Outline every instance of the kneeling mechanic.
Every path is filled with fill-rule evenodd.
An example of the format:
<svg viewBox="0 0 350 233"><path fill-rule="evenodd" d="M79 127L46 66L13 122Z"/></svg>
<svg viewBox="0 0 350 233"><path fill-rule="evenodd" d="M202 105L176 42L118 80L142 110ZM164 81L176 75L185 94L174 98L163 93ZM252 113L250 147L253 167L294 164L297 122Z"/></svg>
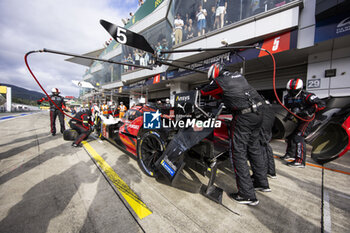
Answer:
<svg viewBox="0 0 350 233"><path fill-rule="evenodd" d="M76 114L74 117L76 119L71 119L69 122L70 127L75 130L79 133L78 137L76 138L72 145L74 147L78 147L82 141L88 137L91 132L91 127L93 124L93 122L91 120L91 116L92 114L90 109L84 109Z"/></svg>

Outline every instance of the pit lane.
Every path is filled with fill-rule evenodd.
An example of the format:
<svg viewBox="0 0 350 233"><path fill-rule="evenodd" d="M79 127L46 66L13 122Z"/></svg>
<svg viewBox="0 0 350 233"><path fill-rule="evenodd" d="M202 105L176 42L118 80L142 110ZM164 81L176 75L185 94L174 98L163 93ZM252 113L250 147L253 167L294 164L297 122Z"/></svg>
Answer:
<svg viewBox="0 0 350 233"><path fill-rule="evenodd" d="M83 148L71 148L70 142L63 141L61 135L52 137L49 132L49 119L47 111L41 113L0 122L2 136L0 142L0 228L2 232L157 232L320 232L323 223L324 230L338 232L347 232L350 227L348 220L350 216L350 186L349 175L324 169L324 192L328 198L322 208L322 168L309 166L304 169L287 167L282 160L275 159L278 179L270 180L271 193L256 193L260 203L255 207L241 205L231 200L226 194L236 191L232 170L229 163L221 165L215 184L224 189L223 203L227 208L213 202L198 193L201 184L207 184L208 178L199 174L196 169L186 167L180 182L173 187L164 180L151 178L143 174L137 165L137 161L108 142L89 138L88 143L153 213L140 220L131 207L122 200L108 182ZM328 168L350 173L350 158L348 154L325 166ZM272 145L276 154L284 152L285 142L275 140ZM322 223L321 215L327 205L329 213Z"/></svg>

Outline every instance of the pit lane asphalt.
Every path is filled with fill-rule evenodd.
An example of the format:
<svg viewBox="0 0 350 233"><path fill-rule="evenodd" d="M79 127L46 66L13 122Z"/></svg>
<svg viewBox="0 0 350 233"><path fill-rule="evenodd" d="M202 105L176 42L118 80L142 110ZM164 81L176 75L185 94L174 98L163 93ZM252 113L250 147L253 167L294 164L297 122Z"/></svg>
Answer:
<svg viewBox="0 0 350 233"><path fill-rule="evenodd" d="M287 167L282 160L275 159L278 179L269 180L272 193L256 193L260 203L254 207L239 204L231 200L226 194L236 191L234 177L229 163L221 165L216 180L216 185L224 189L223 203L227 208L214 203L197 192L201 183L207 184L208 179L189 167L185 168L181 181L174 188L162 180L156 180L143 174L137 165L137 161L108 142L89 138L88 143L140 198L153 213L142 219L135 217L131 208L125 204L114 191L83 148L72 148L69 142L63 140L61 133L53 137L49 132L49 119L48 112L43 112L0 122L0 232L172 232L321 232L322 196L322 168L308 166L304 169ZM324 231L347 232L350 228L350 175L324 169ZM325 166L350 173L350 153ZM285 142L275 140L272 144L275 154L284 153ZM314 163L309 157L307 162Z"/></svg>

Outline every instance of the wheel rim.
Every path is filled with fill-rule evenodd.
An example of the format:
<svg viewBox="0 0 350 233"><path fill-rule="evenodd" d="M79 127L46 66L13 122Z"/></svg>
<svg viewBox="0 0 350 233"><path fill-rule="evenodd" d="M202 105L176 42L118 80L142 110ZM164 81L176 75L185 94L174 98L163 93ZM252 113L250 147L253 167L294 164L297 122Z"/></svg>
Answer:
<svg viewBox="0 0 350 233"><path fill-rule="evenodd" d="M153 135L149 135L142 140L140 150L141 148L140 160L143 166L147 172L152 176L155 169L155 163L160 157L161 156L164 149L163 143L161 141L157 136Z"/></svg>

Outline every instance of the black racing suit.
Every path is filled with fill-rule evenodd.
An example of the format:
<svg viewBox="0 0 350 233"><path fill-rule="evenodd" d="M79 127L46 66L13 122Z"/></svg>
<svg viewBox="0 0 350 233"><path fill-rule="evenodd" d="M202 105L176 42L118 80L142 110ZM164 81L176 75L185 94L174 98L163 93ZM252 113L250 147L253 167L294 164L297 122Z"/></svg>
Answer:
<svg viewBox="0 0 350 233"><path fill-rule="evenodd" d="M274 176L276 175L274 158L273 156L273 152L270 143L272 136L272 129L274 124L275 118L275 113L269 103L266 103L263 107L263 113L264 111L262 126L260 130L260 139L261 151L264 156L266 164L267 164L267 173Z"/></svg>
<svg viewBox="0 0 350 233"><path fill-rule="evenodd" d="M64 115L50 100L50 123L52 136L56 134L56 117L58 116L60 124L60 132L63 133L65 129ZM65 109L65 106L64 97L63 97L59 95L50 95L51 100L59 107L62 109ZM49 99L47 98L43 98L39 100L38 103L40 103L44 101L49 101Z"/></svg>
<svg viewBox="0 0 350 233"><path fill-rule="evenodd" d="M290 109L295 114L305 119L311 119L312 115L316 112L325 108L325 104L324 101L320 100L315 94L304 91L301 91L301 93L295 97L289 94L284 97L284 102L286 107ZM306 159L306 148L305 137L310 133L309 131L313 124L313 121L304 121L297 119L298 123L296 128L291 135L287 137L287 143L286 156L290 157L295 158L295 162L305 165ZM291 115L289 114L287 118Z"/></svg>
<svg viewBox="0 0 350 233"><path fill-rule="evenodd" d="M76 119L71 119L69 122L70 127L75 130L79 133L79 136L75 139L74 144L79 145L81 142L82 141L88 137L91 132L90 127L90 125L93 125L93 121L92 123L90 119L91 115L91 112L83 110L83 111L78 112L74 117ZM79 120L74 120L77 119Z"/></svg>
<svg viewBox="0 0 350 233"><path fill-rule="evenodd" d="M201 95L210 95L216 98L222 98L227 109L232 113L233 117L230 127L230 151L236 179L238 194L244 198L251 199L256 199L254 187L269 187L266 174L267 170L260 148L259 141L259 134L263 115L261 109L263 99L252 86L250 86L244 76L237 72L233 73L226 71L221 75L210 82L210 84L201 89ZM249 168L247 162L248 157L250 160L254 175L254 186L250 175Z"/></svg>

